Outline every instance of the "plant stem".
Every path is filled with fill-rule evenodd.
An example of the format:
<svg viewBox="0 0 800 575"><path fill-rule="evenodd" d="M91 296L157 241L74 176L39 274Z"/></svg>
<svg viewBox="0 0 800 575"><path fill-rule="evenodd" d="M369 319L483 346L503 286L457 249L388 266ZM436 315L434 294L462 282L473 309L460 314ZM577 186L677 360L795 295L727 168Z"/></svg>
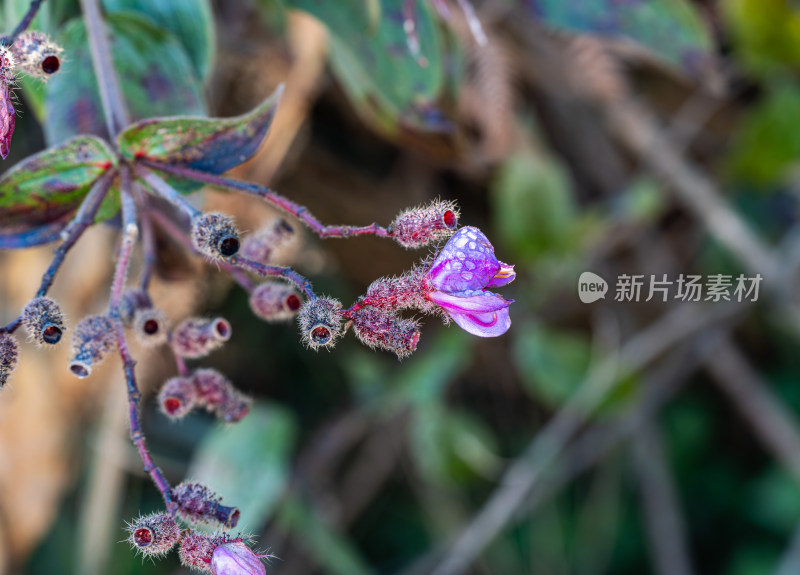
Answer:
<svg viewBox="0 0 800 575"><path fill-rule="evenodd" d="M296 272L291 267L286 267L262 264L239 256L234 256L229 260L232 264L257 274L264 277L280 277L289 281L302 291L308 300L314 300L318 298L311 287L311 282Z"/></svg>
<svg viewBox="0 0 800 575"><path fill-rule="evenodd" d="M372 235L380 237L392 237L391 232L375 223L367 226L325 226L304 207L295 203L263 186L239 181L216 175L184 167L173 166L141 159L139 162L157 170L231 191L245 192L260 197L273 206L299 219L310 228L321 238L342 238L365 235Z"/></svg>
<svg viewBox="0 0 800 575"><path fill-rule="evenodd" d="M202 215L202 212L187 202L181 194L161 178L151 171L141 166L137 166L135 170L137 176L153 190L158 195L172 204L184 213L191 219Z"/></svg>
<svg viewBox="0 0 800 575"><path fill-rule="evenodd" d="M94 70L97 78L100 96L110 139L113 141L119 133L130 123L128 111L119 86L112 60L112 54L103 19L100 12L97 0L80 0L81 5L84 16Z"/></svg>
<svg viewBox="0 0 800 575"><path fill-rule="evenodd" d="M120 170L120 182L122 213L122 235L119 254L112 285L111 295L109 301L109 314L113 317L118 317L118 307L121 297L130 262L130 257L139 234L136 213L136 208L131 191L130 170L126 167Z"/></svg>
<svg viewBox="0 0 800 575"><path fill-rule="evenodd" d="M22 33L26 31L36 16L44 0L32 0L26 13L20 22L10 35L2 39L2 44L6 46L12 45Z"/></svg>

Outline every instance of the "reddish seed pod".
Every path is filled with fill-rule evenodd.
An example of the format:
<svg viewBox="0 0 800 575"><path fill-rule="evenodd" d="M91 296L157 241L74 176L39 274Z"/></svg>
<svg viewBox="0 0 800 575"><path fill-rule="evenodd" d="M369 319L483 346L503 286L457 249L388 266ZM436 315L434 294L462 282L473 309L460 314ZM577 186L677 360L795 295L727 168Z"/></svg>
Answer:
<svg viewBox="0 0 800 575"><path fill-rule="evenodd" d="M109 352L117 347L113 322L106 316L95 315L86 317L79 322L75 329L72 340L72 357L69 367L70 371L79 378L84 378L90 375L95 365L99 364Z"/></svg>
<svg viewBox="0 0 800 575"><path fill-rule="evenodd" d="M195 532L189 532L182 539L179 549L179 556L182 564L188 568L207 573L212 573L210 567L214 550L219 545L224 543L224 540L218 536L210 536Z"/></svg>
<svg viewBox="0 0 800 575"><path fill-rule="evenodd" d="M205 368L196 370L191 376L197 395L197 405L205 407L209 412L213 412L220 418L229 423L237 422L244 418L249 411L251 400L236 389L226 377L214 369Z"/></svg>
<svg viewBox="0 0 800 575"><path fill-rule="evenodd" d="M119 318L125 327L131 327L134 323L136 314L139 310L151 308L152 302L149 296L145 291L135 288L129 288L123 291L117 310Z"/></svg>
<svg viewBox="0 0 800 575"><path fill-rule="evenodd" d="M201 318L190 318L182 322L173 333L171 342L176 355L187 358L198 358L206 356L212 351L218 348L231 337L232 329L230 323L223 318L218 317L210 320Z"/></svg>
<svg viewBox="0 0 800 575"><path fill-rule="evenodd" d="M60 341L65 330L63 314L55 301L46 297L38 297L29 302L22 313L22 322L31 339L41 345L45 344L54 345Z"/></svg>
<svg viewBox="0 0 800 575"><path fill-rule="evenodd" d="M415 320L400 318L373 308L365 307L354 313L352 317L354 332L358 339L371 348L379 348L395 353L399 359L403 359L416 350L420 335L419 326Z"/></svg>
<svg viewBox="0 0 800 575"><path fill-rule="evenodd" d="M295 316L302 306L302 299L296 290L288 284L281 282L265 282L256 287L250 294L249 302L252 311L259 317L268 322L276 322L288 320Z"/></svg>
<svg viewBox="0 0 800 575"><path fill-rule="evenodd" d="M145 308L137 311L134 320L134 330L138 341L145 347L154 347L166 343L169 337L166 318L162 312L155 308Z"/></svg>
<svg viewBox="0 0 800 575"><path fill-rule="evenodd" d="M12 46L11 50L17 63L18 68L28 75L42 79L47 79L59 71L61 67L63 49L55 43L43 32L29 30L20 34Z"/></svg>
<svg viewBox="0 0 800 575"><path fill-rule="evenodd" d="M307 301L298 314L298 320L302 341L309 347L316 350L322 347L332 347L341 334L341 302L332 298L322 297Z"/></svg>
<svg viewBox="0 0 800 575"><path fill-rule="evenodd" d="M212 259L221 260L234 256L239 250L240 242L238 233L231 220L225 215L218 213L207 213L195 217L192 222L192 241L195 248L200 252Z"/></svg>
<svg viewBox="0 0 800 575"><path fill-rule="evenodd" d="M179 540L181 535L181 529L171 516L163 513L158 513L141 517L128 525L127 529L129 533L128 540L132 546L146 556L158 556L166 554Z"/></svg>
<svg viewBox="0 0 800 575"><path fill-rule="evenodd" d="M194 408L197 403L197 392L194 384L192 380L180 377L173 377L166 382L159 393L158 398L159 404L163 413L172 419L180 419L190 412Z"/></svg>
<svg viewBox="0 0 800 575"><path fill-rule="evenodd" d="M0 333L0 390L4 387L7 382L9 376L16 368L18 364L19 354L19 346L17 340L13 335L6 333Z"/></svg>
<svg viewBox="0 0 800 575"><path fill-rule="evenodd" d="M207 487L197 482L183 482L172 490L173 499L178 505L178 513L181 518L190 523L218 523L227 528L232 528L236 526L241 515L237 508L221 505L222 498Z"/></svg>
<svg viewBox="0 0 800 575"><path fill-rule="evenodd" d="M449 238L457 227L459 213L454 202L448 201L435 200L429 204L412 208L400 213L390 226L389 230L393 238L401 245L407 248L416 249Z"/></svg>
<svg viewBox="0 0 800 575"><path fill-rule="evenodd" d="M254 233L244 238L240 253L242 257L264 264L268 264L274 260L277 251L284 246L294 238L295 234L294 228L283 218L277 218Z"/></svg>

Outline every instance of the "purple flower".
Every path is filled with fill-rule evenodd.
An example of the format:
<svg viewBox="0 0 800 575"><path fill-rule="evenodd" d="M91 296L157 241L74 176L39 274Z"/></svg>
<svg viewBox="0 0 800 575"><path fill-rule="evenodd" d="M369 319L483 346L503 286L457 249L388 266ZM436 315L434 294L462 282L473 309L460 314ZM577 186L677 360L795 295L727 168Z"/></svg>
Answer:
<svg viewBox="0 0 800 575"><path fill-rule="evenodd" d="M11 140L15 126L15 110L10 95L8 83L2 78L0 78L0 156L3 160L9 155Z"/></svg>
<svg viewBox="0 0 800 575"><path fill-rule="evenodd" d="M484 289L504 286L515 279L513 266L500 262L494 254L494 249L484 234L476 227L463 227L454 234L436 258L426 276L435 289L427 294L428 299L439 305L464 330L480 337L496 337L506 332L511 323L507 306L514 302Z"/></svg>
<svg viewBox="0 0 800 575"><path fill-rule="evenodd" d="M230 542L218 546L214 549L211 561L211 571L213 575L266 575L266 570L265 566L258 555L251 550L247 545L241 542Z"/></svg>

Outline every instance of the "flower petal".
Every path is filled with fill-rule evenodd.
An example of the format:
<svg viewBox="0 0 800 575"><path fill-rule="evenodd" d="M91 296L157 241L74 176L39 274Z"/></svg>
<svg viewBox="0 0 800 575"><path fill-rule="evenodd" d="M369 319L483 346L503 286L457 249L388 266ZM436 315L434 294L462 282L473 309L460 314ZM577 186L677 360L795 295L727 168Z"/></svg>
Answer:
<svg viewBox="0 0 800 575"><path fill-rule="evenodd" d="M497 311L501 309L507 308L514 300L508 300L497 294L483 290L459 292L453 294L440 291L434 291L428 294L428 298L441 307L449 312L452 311L456 313L485 313Z"/></svg>
<svg viewBox="0 0 800 575"><path fill-rule="evenodd" d="M513 265L506 264L502 262L499 262L500 268L486 285L485 287L494 288L506 285L512 282L516 276Z"/></svg>
<svg viewBox="0 0 800 575"><path fill-rule="evenodd" d="M266 575L266 568L261 560L248 546L241 542L229 542L221 545L215 548L213 552L211 564L211 571L213 575Z"/></svg>
<svg viewBox="0 0 800 575"><path fill-rule="evenodd" d="M15 110L9 94L9 90L8 86L4 80L0 78L0 156L3 160L9 155L11 142L15 127Z"/></svg>
<svg viewBox="0 0 800 575"><path fill-rule="evenodd" d="M511 322L508 308L506 307L494 312L477 314L448 312L454 321L463 329L469 333L481 337L496 337L502 335L510 328Z"/></svg>
<svg viewBox="0 0 800 575"><path fill-rule="evenodd" d="M479 290L486 286L502 268L494 254L494 249L484 234L478 228L466 226L460 229L453 235L433 262L431 269L427 275L435 287L442 291L453 293L468 290Z"/></svg>

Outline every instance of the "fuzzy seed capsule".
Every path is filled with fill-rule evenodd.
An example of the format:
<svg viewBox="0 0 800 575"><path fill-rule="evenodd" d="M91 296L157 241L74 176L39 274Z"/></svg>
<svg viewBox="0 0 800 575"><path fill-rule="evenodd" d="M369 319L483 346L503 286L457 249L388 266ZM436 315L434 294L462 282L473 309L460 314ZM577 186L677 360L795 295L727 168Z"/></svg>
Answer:
<svg viewBox="0 0 800 575"><path fill-rule="evenodd" d="M197 405L204 407L210 412L214 413L220 418L229 423L237 422L244 418L249 411L251 400L236 389L226 377L214 369L205 368L196 370L191 376L191 380L194 385L197 396Z"/></svg>
<svg viewBox="0 0 800 575"><path fill-rule="evenodd" d="M268 322L276 322L288 320L295 316L302 306L303 302L297 291L292 287L282 282L266 282L256 287L251 293L249 300L251 310L260 318Z"/></svg>
<svg viewBox="0 0 800 575"><path fill-rule="evenodd" d="M277 251L293 239L295 235L295 229L283 218L278 218L245 238L242 243L241 254L244 258L264 264L268 264L274 260Z"/></svg>
<svg viewBox="0 0 800 575"><path fill-rule="evenodd" d="M129 524L127 529L129 533L128 542L145 556L160 556L165 554L180 540L181 529L172 517L163 513L158 513L141 517Z"/></svg>
<svg viewBox="0 0 800 575"><path fill-rule="evenodd" d="M42 32L29 30L20 34L17 39L11 47L12 52L19 68L25 73L31 76L46 80L61 69L63 49Z"/></svg>
<svg viewBox="0 0 800 575"><path fill-rule="evenodd" d="M60 341L65 330L63 313L55 301L46 297L38 297L29 302L22 313L22 322L31 339L41 345L45 344L54 345Z"/></svg>
<svg viewBox="0 0 800 575"><path fill-rule="evenodd" d="M419 206L407 210L398 215L389 228L392 237L401 245L407 248L416 249L449 238L454 232L457 226L459 213L454 202L436 200L427 205Z"/></svg>
<svg viewBox="0 0 800 575"><path fill-rule="evenodd" d="M10 375L16 368L18 364L19 354L19 346L17 340L13 335L6 333L0 333L0 390L4 387Z"/></svg>
<svg viewBox="0 0 800 575"><path fill-rule="evenodd" d="M225 215L218 213L207 213L195 217L192 222L192 241L195 248L200 252L212 259L221 260L229 258L237 254L240 244L238 233L230 219Z"/></svg>
<svg viewBox="0 0 800 575"><path fill-rule="evenodd" d="M135 315L133 324L135 333L138 341L145 347L154 347L165 343L168 339L167 320L163 313L159 310L155 308L145 308L137 311Z"/></svg>
<svg viewBox="0 0 800 575"><path fill-rule="evenodd" d="M230 323L223 318L218 317L210 320L201 318L190 318L182 322L174 331L171 343L176 354L186 358L199 358L207 355L218 348L231 337L232 329Z"/></svg>
<svg viewBox="0 0 800 575"><path fill-rule="evenodd" d="M136 313L140 310L152 307L152 302L148 294L144 291L137 288L129 288L124 290L120 299L117 309L118 315L122 323L126 327L130 327L134 324Z"/></svg>
<svg viewBox="0 0 800 575"><path fill-rule="evenodd" d="M79 322L75 329L72 340L72 357L69 367L70 371L79 378L84 378L90 375L94 367L102 361L109 352L117 347L113 322L106 316L95 315L86 317Z"/></svg>
<svg viewBox="0 0 800 575"><path fill-rule="evenodd" d="M180 484L174 488L172 494L174 500L177 504L180 517L189 523L218 523L227 528L234 528L239 521L240 513L237 508L222 505L222 499L208 487L196 482L187 482Z"/></svg>
<svg viewBox="0 0 800 575"><path fill-rule="evenodd" d="M159 405L163 413L172 419L179 419L183 417L193 409L197 403L197 392L194 384L192 380L180 377L173 377L166 382L159 393L158 398Z"/></svg>
<svg viewBox="0 0 800 575"><path fill-rule="evenodd" d="M416 350L420 335L419 326L415 320L400 318L373 308L366 307L359 310L352 316L354 333L361 342L372 348L380 348L396 354L399 359L403 359Z"/></svg>
<svg viewBox="0 0 800 575"><path fill-rule="evenodd" d="M316 350L321 347L332 347L341 334L341 302L332 298L323 297L310 300L302 307L298 315L298 320L302 341L309 347Z"/></svg>
<svg viewBox="0 0 800 575"><path fill-rule="evenodd" d="M190 532L183 537L179 549L179 556L182 564L188 568L207 573L212 573L210 567L214 550L218 545L224 543L219 537L211 536L195 532Z"/></svg>

